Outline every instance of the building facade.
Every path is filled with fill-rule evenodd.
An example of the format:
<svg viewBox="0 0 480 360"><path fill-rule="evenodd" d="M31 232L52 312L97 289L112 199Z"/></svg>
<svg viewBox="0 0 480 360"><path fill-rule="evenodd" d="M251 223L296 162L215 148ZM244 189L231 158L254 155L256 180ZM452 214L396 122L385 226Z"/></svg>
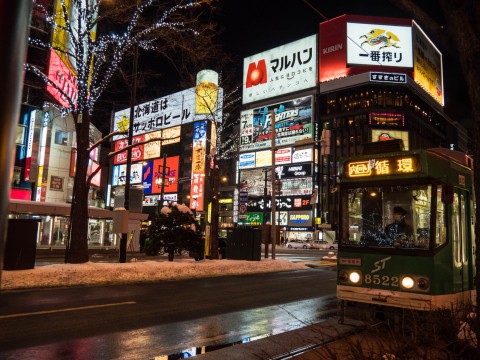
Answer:
<svg viewBox="0 0 480 360"><path fill-rule="evenodd" d="M361 154L364 143L402 139L405 149L418 149L441 147L467 152L470 140L465 128L444 113L444 99L442 54L413 20L350 15L344 15L320 24L317 44L306 46L305 38L294 43L304 45L299 48L292 43L244 59L244 89L242 121L239 162L239 224L248 226L261 224L270 220L271 178L268 173L272 163L271 154L265 151L271 138L263 123L271 110L275 113L275 148L274 165L278 189L276 201L276 224L280 226L280 237L305 240L310 238L334 240L338 215L338 203L337 188L340 158ZM309 98L312 131L305 130L305 123L296 105ZM313 53L310 65L316 67L311 71L294 68L307 63L303 56ZM288 196L294 196L289 201L297 206L287 207ZM253 111L250 122L243 119ZM303 136L295 137L297 131L301 131Z"/></svg>

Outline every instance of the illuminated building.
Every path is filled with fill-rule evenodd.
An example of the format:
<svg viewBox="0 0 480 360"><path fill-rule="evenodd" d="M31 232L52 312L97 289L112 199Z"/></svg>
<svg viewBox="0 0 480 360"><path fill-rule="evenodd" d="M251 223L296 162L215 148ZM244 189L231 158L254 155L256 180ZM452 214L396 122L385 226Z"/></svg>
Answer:
<svg viewBox="0 0 480 360"><path fill-rule="evenodd" d="M289 175L283 183L277 205L281 205L282 196L293 196L289 201L300 206L290 208L278 220L286 236L306 239L313 230L317 239L324 230L336 230L338 200L337 185L340 158L360 154L366 142L401 139L406 150L441 147L467 152L470 140L465 128L445 114L442 54L413 20L350 15L344 15L320 24L317 42L309 37L255 55L244 59L243 113L241 118L239 168L239 184L248 181L248 206L243 208L239 200L239 224L256 225L249 218L261 219L263 189L270 187L271 179L264 180L262 169L271 165L269 154L269 111L275 111L276 169L278 174L293 167L296 158L305 177ZM309 102L310 120L299 114L306 109L296 105L302 102ZM308 213L309 219L308 226L294 226L293 221L305 219ZM386 171L379 163L379 171Z"/></svg>

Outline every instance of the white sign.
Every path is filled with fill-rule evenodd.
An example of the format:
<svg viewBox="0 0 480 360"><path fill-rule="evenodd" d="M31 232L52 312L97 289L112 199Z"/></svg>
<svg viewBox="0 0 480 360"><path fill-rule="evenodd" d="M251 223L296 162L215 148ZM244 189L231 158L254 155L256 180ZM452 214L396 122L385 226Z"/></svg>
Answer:
<svg viewBox="0 0 480 360"><path fill-rule="evenodd" d="M244 60L244 77L242 103L245 104L301 90L315 87L317 80L317 35L310 36L278 47L246 58Z"/></svg>
<svg viewBox="0 0 480 360"><path fill-rule="evenodd" d="M123 164L121 165L114 165L112 173L112 185L115 186L121 185L125 185L126 181L126 171L127 165ZM130 184L138 184L142 182L142 173L143 167L142 163L137 163L135 164L131 164L130 179Z"/></svg>
<svg viewBox="0 0 480 360"><path fill-rule="evenodd" d="M311 148L307 148L303 149L295 149L292 156L292 163L311 162L313 158L312 153L313 155L313 149Z"/></svg>
<svg viewBox="0 0 480 360"><path fill-rule="evenodd" d="M397 67L404 67L413 68L412 31L411 27L380 24L347 23L347 65L375 65Z"/></svg>
<svg viewBox="0 0 480 360"><path fill-rule="evenodd" d="M292 159L292 149L290 148L283 148L275 151L275 164L278 165L286 164L290 164Z"/></svg>
<svg viewBox="0 0 480 360"><path fill-rule="evenodd" d="M244 153L239 155L239 169L243 169L254 168L255 166L255 153Z"/></svg>
<svg viewBox="0 0 480 360"><path fill-rule="evenodd" d="M217 122L222 122L222 107L223 89L218 87L218 93L217 110L216 108L213 115L196 115L196 88L191 88L167 96L143 103L134 107L133 135L135 136L159 130L181 125L199 120L203 120L214 117ZM115 113L113 131L128 131L130 120L130 108ZM128 136L117 136L112 137L114 141Z"/></svg>

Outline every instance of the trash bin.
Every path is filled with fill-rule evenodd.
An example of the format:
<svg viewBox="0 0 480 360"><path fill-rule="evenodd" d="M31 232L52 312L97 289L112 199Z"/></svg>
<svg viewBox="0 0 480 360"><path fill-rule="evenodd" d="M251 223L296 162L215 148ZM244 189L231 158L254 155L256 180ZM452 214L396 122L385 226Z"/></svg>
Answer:
<svg viewBox="0 0 480 360"><path fill-rule="evenodd" d="M33 269L35 265L36 245L40 222L39 219L8 219L7 238L5 246L3 270L16 270Z"/></svg>
<svg viewBox="0 0 480 360"><path fill-rule="evenodd" d="M261 255L262 229L253 228L236 228L227 230L226 253L226 259L261 261Z"/></svg>

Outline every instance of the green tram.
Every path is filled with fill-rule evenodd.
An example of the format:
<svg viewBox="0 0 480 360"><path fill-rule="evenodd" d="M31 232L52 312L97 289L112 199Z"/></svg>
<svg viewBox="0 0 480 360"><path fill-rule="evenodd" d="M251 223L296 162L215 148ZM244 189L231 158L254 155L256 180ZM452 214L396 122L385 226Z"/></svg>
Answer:
<svg viewBox="0 0 480 360"><path fill-rule="evenodd" d="M406 309L426 311L472 303L475 293L473 280L475 275L474 248L474 197L472 159L460 152L441 148L413 151L376 152L373 147L363 155L341 159L339 237L337 295L343 310L352 306L377 305L376 309Z"/></svg>

